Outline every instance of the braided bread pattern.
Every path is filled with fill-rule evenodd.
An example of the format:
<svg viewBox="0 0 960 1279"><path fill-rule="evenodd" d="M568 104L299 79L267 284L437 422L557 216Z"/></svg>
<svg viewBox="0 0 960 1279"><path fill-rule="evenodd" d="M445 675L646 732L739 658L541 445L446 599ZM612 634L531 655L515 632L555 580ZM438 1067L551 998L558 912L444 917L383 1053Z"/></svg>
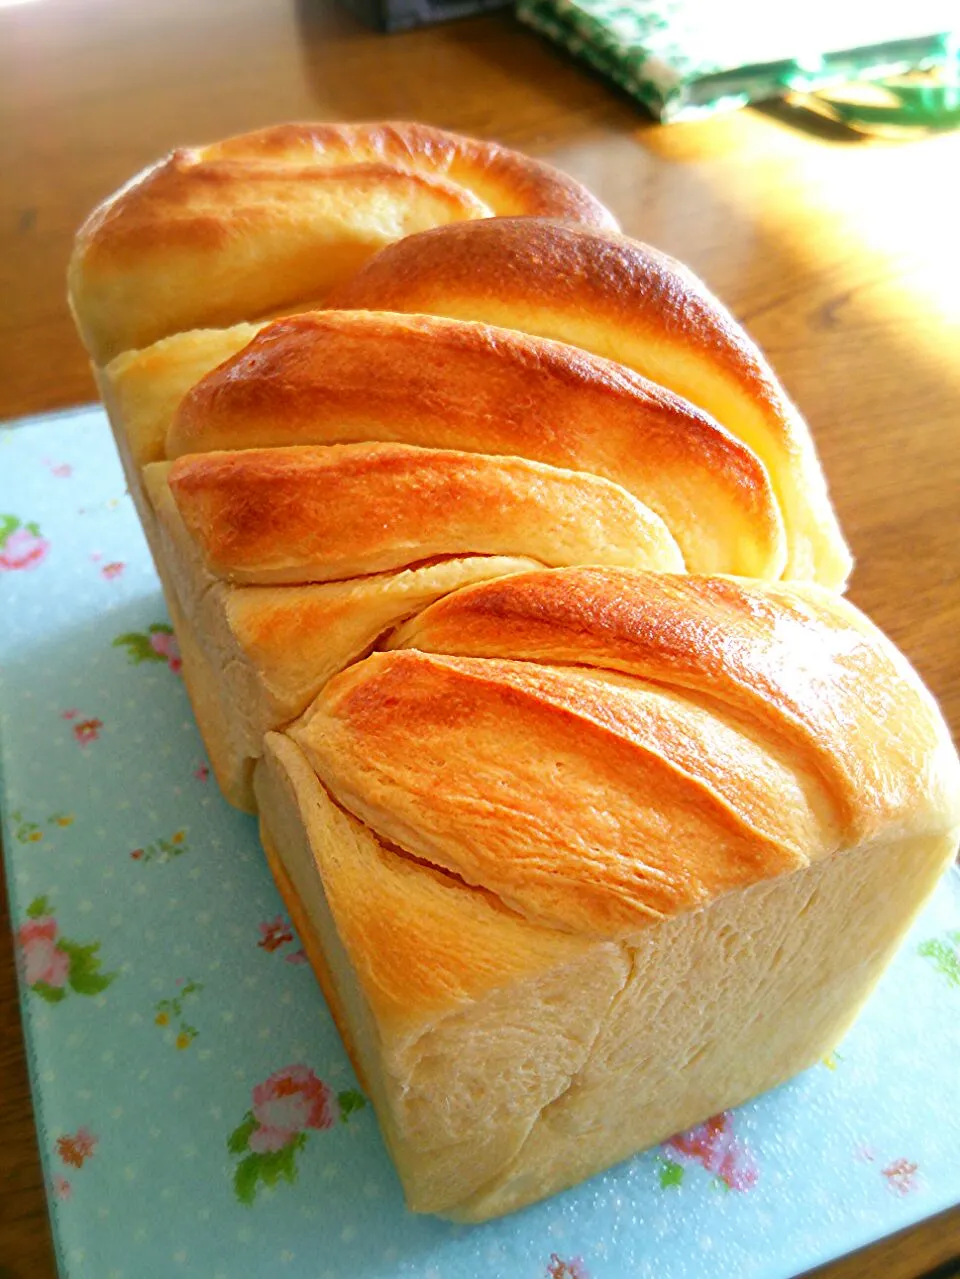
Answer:
<svg viewBox="0 0 960 1279"><path fill-rule="evenodd" d="M727 574L776 581L786 575L838 584L848 562L807 430L749 338L686 269L619 235L529 218L499 219L430 231L387 248L341 290L365 309L309 313L204 339L206 356L236 351L188 390L150 449L140 448L145 480L154 500L142 504L162 546L158 556L198 650L205 650L222 710L220 729L208 728L217 775L231 800L251 807L250 763L261 754L263 733L303 712L331 674L375 645L380 634L445 589L535 566L592 565ZM116 398L131 399L130 386L157 386L157 353L195 368L194 352L203 335L184 334L108 365L104 378ZM652 365L669 387L637 369ZM519 278L530 278L526 301L519 298ZM724 411L724 424L701 405Z"/></svg>

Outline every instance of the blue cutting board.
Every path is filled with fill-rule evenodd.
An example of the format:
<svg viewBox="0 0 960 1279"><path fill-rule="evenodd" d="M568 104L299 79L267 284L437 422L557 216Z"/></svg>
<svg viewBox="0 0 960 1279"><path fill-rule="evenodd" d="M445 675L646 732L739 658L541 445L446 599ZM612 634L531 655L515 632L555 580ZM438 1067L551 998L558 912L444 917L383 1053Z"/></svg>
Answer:
<svg viewBox="0 0 960 1279"><path fill-rule="evenodd" d="M480 1279L701 1279L784 1279L960 1201L960 1108L956 1103L960 1050L960 889L955 871L942 883L858 1023L834 1057L773 1093L544 1204L484 1227L461 1227L408 1214L376 1126L261 856L254 820L230 809L217 793L191 713L157 582L101 411L83 410L0 431L0 744L5 846L35 1104L60 1268L71 1279L244 1279L268 1275L300 1279ZM265 1126L287 1135L273 1152L256 1136Z"/></svg>

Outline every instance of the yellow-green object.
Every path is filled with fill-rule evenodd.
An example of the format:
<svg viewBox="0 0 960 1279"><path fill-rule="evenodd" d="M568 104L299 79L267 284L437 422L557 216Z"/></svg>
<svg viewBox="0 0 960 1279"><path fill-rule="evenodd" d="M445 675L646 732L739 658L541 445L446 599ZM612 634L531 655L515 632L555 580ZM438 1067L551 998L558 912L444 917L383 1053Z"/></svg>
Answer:
<svg viewBox="0 0 960 1279"><path fill-rule="evenodd" d="M950 61L927 72L908 77L884 79L873 83L860 83L834 90L825 90L812 95L811 105L851 128L870 133L896 133L920 131L935 132L960 127L960 61L955 52Z"/></svg>

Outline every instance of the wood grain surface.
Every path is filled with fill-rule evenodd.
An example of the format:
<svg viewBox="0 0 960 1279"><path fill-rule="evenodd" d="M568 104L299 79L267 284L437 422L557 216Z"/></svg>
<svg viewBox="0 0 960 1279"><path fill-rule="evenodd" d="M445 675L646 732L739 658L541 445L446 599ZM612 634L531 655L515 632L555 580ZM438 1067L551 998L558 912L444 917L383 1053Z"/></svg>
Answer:
<svg viewBox="0 0 960 1279"><path fill-rule="evenodd" d="M64 273L74 228L97 201L167 149L286 119L412 118L503 141L545 157L584 180L615 210L626 230L689 262L727 302L765 348L814 430L843 523L858 560L851 595L904 648L942 702L955 730L960 726L960 675L957 496L960 491L960 269L953 184L960 167L960 135L947 135L904 144L866 143L839 129L801 127L787 106L747 112L703 123L662 128L649 124L629 101L501 13L390 37L372 34L325 0L56 0L8 5L0 4L0 420L94 399L93 385L64 302ZM19 1028L8 921L3 913L0 960L0 1279L50 1279L54 1271ZM816 1273L821 1279L912 1279L960 1255L960 1215L955 1211Z"/></svg>

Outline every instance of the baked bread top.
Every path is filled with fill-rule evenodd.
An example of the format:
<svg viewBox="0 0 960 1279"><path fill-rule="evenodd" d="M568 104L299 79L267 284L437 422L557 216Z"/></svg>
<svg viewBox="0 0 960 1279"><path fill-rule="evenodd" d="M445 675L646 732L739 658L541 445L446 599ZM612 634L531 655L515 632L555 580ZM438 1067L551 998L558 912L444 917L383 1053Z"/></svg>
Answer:
<svg viewBox="0 0 960 1279"><path fill-rule="evenodd" d="M499 218L483 222L436 228L387 247L333 293L328 304L339 308L424 313L480 321L555 339L629 367L699 407L752 451L765 467L779 503L787 534L787 577L812 578L832 587L843 586L852 564L833 511L809 431L757 346L698 278L683 265L656 250L615 232L542 219Z"/></svg>
<svg viewBox="0 0 960 1279"><path fill-rule="evenodd" d="M611 939L635 935L651 922L706 905L720 895L866 844L940 837L960 823L960 765L937 707L905 660L862 614L835 594L808 584L783 585L613 569L572 568L519 574L459 591L423 611L373 655L336 676L289 732L334 800L376 834L386 851L426 863L537 925Z"/></svg>
<svg viewBox="0 0 960 1279"><path fill-rule="evenodd" d="M672 537L661 519L615 484L581 472L566 471L514 457L497 457L395 444L352 444L189 455L170 465L168 481L179 511L212 573L233 582L255 584L333 581L410 566L423 560L471 553L529 556L544 564L603 563L680 570L684 564Z"/></svg>
<svg viewBox="0 0 960 1279"><path fill-rule="evenodd" d="M219 327L315 305L374 252L399 237L443 223L505 214L554 216L615 230L616 220L583 186L550 166L497 145L410 123L312 124L282 124L198 148L180 148L142 172L92 212L79 231L68 277L71 302L82 338L98 365L127 349L142 347L174 332L209 326Z"/></svg>
<svg viewBox="0 0 960 1279"><path fill-rule="evenodd" d="M394 443L522 458L611 480L653 510L668 525L689 570L777 578L785 567L786 543L780 509L765 469L753 452L701 410L621 365L562 343L472 321L426 316L330 310L288 318L268 325L246 348L202 379L181 401L166 438L166 457L215 451L366 442Z"/></svg>

